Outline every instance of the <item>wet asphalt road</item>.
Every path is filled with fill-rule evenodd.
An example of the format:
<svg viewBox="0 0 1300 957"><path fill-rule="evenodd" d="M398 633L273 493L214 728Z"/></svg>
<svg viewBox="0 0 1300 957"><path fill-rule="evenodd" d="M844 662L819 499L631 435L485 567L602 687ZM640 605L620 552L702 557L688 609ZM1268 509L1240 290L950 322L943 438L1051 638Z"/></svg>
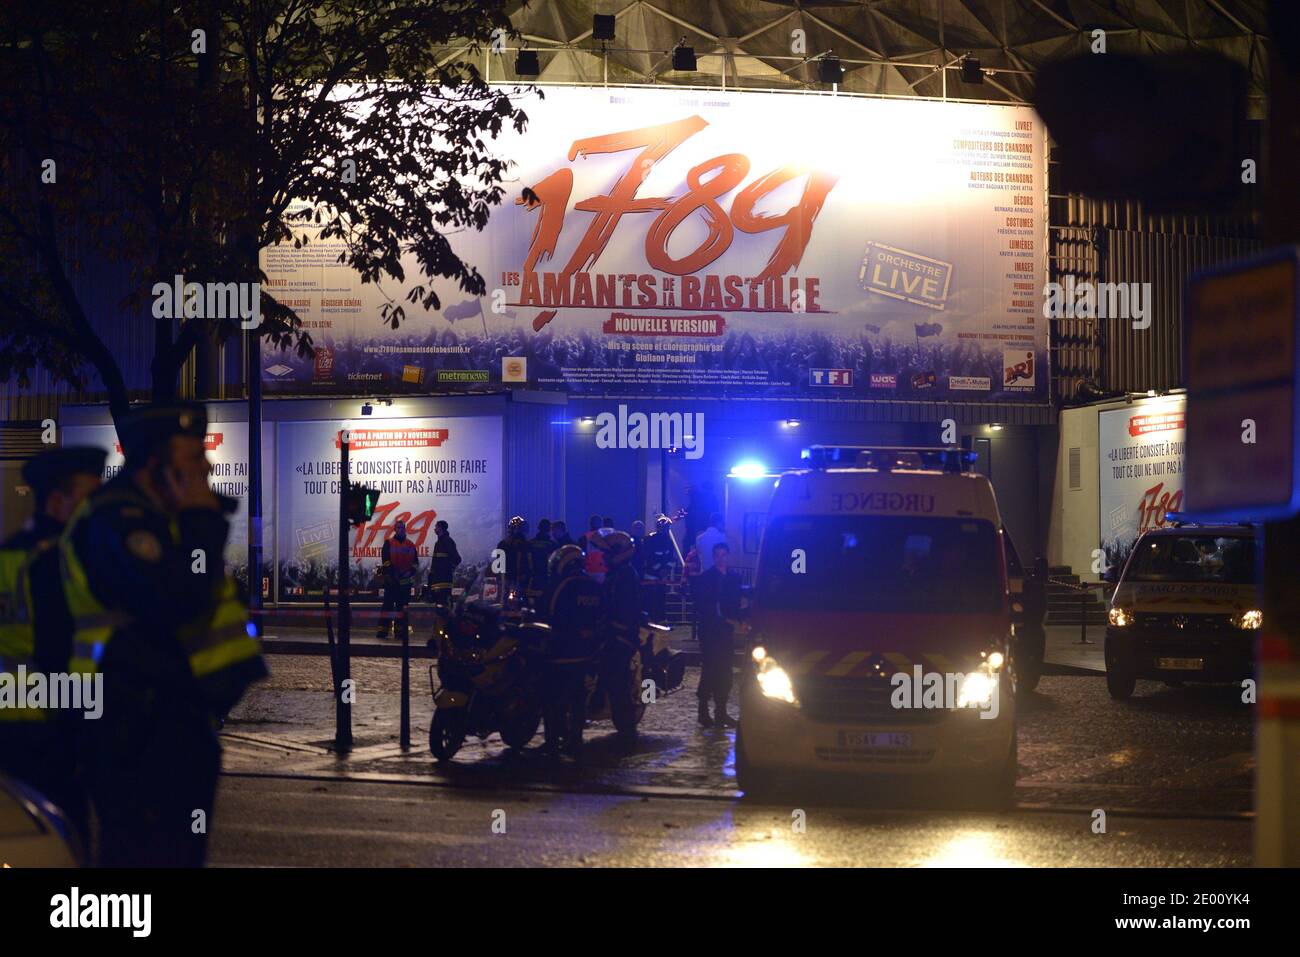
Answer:
<svg viewBox="0 0 1300 957"><path fill-rule="evenodd" d="M226 767L214 830L212 862L219 865L359 865L564 864L568 865L759 864L859 865L1242 866L1250 864L1253 715L1233 688L1142 684L1131 702L1112 702L1100 677L1045 677L1036 693L1022 700L1017 810L1001 815L965 810L959 796L932 793L795 791L765 806L740 797L734 786L732 732L696 728L690 687L649 707L638 746L630 754L619 746L608 723L591 726L584 766L548 762L534 747L518 754L496 740L471 741L451 765L437 765L428 754L426 739L430 706L427 675L413 668L412 749L404 753L397 744L398 662L388 658L353 662L358 691L354 722L355 748L345 759L331 751L333 713L327 666L322 658L273 657L273 677L240 705L225 729ZM1107 812L1106 834L1092 833L1096 809ZM505 833L491 829L495 811L504 812ZM804 813L805 831L795 830L797 810Z"/></svg>
<svg viewBox="0 0 1300 957"><path fill-rule="evenodd" d="M492 793L414 785L266 778L223 778L209 862L215 866L633 866L870 866L1229 867L1249 864L1250 823L1246 821L1128 817L1110 817L1105 834L1093 834L1088 814L1018 812L991 814L755 806L735 800L506 792ZM796 811L804 810L802 833L796 827Z"/></svg>

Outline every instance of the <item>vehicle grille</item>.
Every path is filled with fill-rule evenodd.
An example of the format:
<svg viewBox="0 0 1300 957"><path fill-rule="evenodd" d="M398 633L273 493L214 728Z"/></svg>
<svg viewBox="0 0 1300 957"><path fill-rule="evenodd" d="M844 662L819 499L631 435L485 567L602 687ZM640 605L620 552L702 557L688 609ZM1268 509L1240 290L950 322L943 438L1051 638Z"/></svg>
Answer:
<svg viewBox="0 0 1300 957"><path fill-rule="evenodd" d="M1175 634L1180 631L1211 632L1236 632L1231 624L1230 615L1222 614L1154 613L1140 612L1135 615L1134 626L1144 628L1166 630ZM1177 620L1182 620L1183 626L1179 629Z"/></svg>
<svg viewBox="0 0 1300 957"><path fill-rule="evenodd" d="M890 681L878 677L864 678L839 678L806 676L796 680L795 691L804 712L813 720L830 722L835 721L885 725L906 725L933 724L943 721L948 713L942 709L893 708L890 699L894 689Z"/></svg>

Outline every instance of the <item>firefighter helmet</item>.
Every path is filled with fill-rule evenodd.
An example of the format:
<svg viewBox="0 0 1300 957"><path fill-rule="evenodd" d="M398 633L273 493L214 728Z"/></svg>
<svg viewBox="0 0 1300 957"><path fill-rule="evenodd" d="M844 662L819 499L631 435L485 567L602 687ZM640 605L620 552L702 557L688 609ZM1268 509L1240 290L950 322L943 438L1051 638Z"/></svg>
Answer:
<svg viewBox="0 0 1300 957"><path fill-rule="evenodd" d="M599 546L605 553L607 565L612 566L620 564L628 560L632 555L635 549L631 538L626 532L615 530L607 533L596 539Z"/></svg>
<svg viewBox="0 0 1300 957"><path fill-rule="evenodd" d="M553 579L560 579L582 570L583 556L581 548L575 544L567 544L555 550L551 555L547 563L549 576Z"/></svg>

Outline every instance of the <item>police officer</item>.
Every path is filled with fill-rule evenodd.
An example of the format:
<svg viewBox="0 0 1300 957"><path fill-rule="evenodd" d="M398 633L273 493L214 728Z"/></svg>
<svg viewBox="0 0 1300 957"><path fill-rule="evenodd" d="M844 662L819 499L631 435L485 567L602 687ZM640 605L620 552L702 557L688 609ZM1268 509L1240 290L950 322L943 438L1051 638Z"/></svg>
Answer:
<svg viewBox="0 0 1300 957"><path fill-rule="evenodd" d="M527 521L521 516L516 515L510 519L507 529L507 536L498 543L497 548L505 554L505 570L504 575L507 585L505 591L508 594L512 585L519 594L526 586L531 577L531 564L532 554L527 538Z"/></svg>
<svg viewBox="0 0 1300 957"><path fill-rule="evenodd" d="M0 544L0 673L11 675L16 689L20 674L39 673L47 677L67 673L72 643L72 623L63 598L57 545L60 533L80 502L100 485L106 451L91 447L71 447L43 452L25 464L21 474L35 496L35 512L29 524ZM75 781L75 736L84 714L33 707L8 706L0 700L0 770L31 785L62 809L85 839L85 799Z"/></svg>
<svg viewBox="0 0 1300 957"><path fill-rule="evenodd" d="M598 649L602 610L602 587L583 573L583 553L575 543L558 548L549 558L548 585L540 606L545 619L552 629L548 662L547 688L545 708L546 748L549 754L556 755L562 743L566 752L576 758L580 756L585 718L587 692L586 677L591 670Z"/></svg>
<svg viewBox="0 0 1300 957"><path fill-rule="evenodd" d="M635 707L634 696L640 693L641 688L632 688L628 683L632 659L639 649L642 606L640 592L640 582L631 564L634 548L631 538L623 531L613 530L594 540L592 547L601 549L607 571L603 581L605 621L605 633L602 652L602 679L610 694L611 713L617 720L621 710Z"/></svg>
<svg viewBox="0 0 1300 957"><path fill-rule="evenodd" d="M103 716L83 730L88 790L100 824L100 864L107 866L202 866L221 761L217 726L251 683L267 674L258 643L249 635L245 609L222 565L229 525L225 516L237 503L210 490L205 446L206 414L201 404L150 406L128 414L117 427L126 462L121 472L81 504L59 542L64 595L74 623L72 669L103 676Z"/></svg>
<svg viewBox="0 0 1300 957"><path fill-rule="evenodd" d="M435 537L428 579L430 599L435 605L445 609L449 607L455 572L462 560L455 541L450 535L448 523L444 520L439 520L434 525Z"/></svg>
<svg viewBox="0 0 1300 957"><path fill-rule="evenodd" d="M551 538L551 521L543 517L538 523L536 535L528 541L530 554L531 578L528 587L528 597L531 605L539 607L548 585L549 571L549 560L556 547Z"/></svg>
<svg viewBox="0 0 1300 957"><path fill-rule="evenodd" d="M698 721L701 727L735 727L736 723L726 709L733 682L734 627L741 614L741 582L739 576L728 569L730 549L724 541L713 545L709 569L695 578L692 590L702 662L697 694L698 704ZM709 714L710 698L715 703L715 716Z"/></svg>
<svg viewBox="0 0 1300 957"><path fill-rule="evenodd" d="M377 638L384 639L388 637L391 624L395 625L394 632L397 638L401 639L409 632L406 611L418 573L418 549L408 538L405 522L400 520L394 524L394 535L383 543L381 554L381 570L383 593L383 600Z"/></svg>

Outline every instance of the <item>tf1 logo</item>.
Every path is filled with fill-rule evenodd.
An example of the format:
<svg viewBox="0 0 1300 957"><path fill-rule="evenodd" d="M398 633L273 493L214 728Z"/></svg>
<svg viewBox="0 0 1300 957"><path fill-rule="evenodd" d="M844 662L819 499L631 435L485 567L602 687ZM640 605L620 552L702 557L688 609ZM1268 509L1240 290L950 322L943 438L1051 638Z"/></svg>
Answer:
<svg viewBox="0 0 1300 957"><path fill-rule="evenodd" d="M853 371L849 369L809 369L810 385L846 388L851 388L853 384Z"/></svg>

